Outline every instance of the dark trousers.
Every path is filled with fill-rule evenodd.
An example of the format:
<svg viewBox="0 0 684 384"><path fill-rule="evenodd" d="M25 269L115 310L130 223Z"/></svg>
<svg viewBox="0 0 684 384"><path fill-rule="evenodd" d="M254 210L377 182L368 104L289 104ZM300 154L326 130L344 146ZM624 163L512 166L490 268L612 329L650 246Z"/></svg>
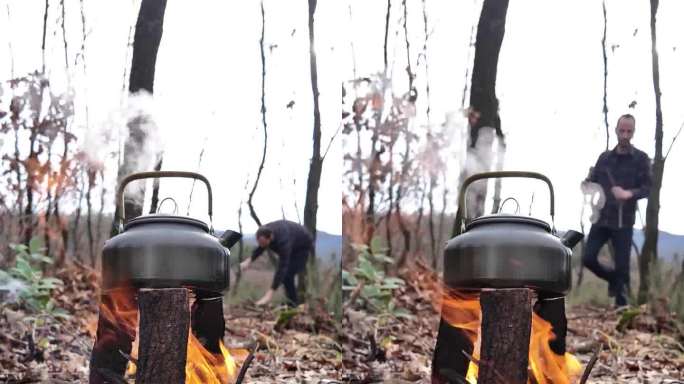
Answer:
<svg viewBox="0 0 684 384"><path fill-rule="evenodd" d="M616 295L615 300L616 305L627 305L626 289L629 283L630 259L630 248L632 240L633 229L631 227L616 229L602 226L592 225L587 240L585 251L583 255L583 264L596 275L600 278L607 281L609 285ZM598 260L598 254L601 248L609 239L611 241L614 249L615 263L615 269L609 269L602 265Z"/></svg>
<svg viewBox="0 0 684 384"><path fill-rule="evenodd" d="M283 284L288 303L288 306L296 306L300 304L295 283L295 278L306 266L308 258L310 253L310 249L300 249L292 252L289 267L283 279Z"/></svg>

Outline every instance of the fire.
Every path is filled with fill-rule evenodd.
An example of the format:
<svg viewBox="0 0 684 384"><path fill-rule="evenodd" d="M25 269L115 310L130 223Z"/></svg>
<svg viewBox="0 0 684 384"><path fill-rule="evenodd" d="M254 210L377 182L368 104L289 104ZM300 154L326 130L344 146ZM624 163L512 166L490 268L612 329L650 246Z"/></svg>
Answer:
<svg viewBox="0 0 684 384"><path fill-rule="evenodd" d="M234 382L237 377L237 363L229 350L221 341L219 345L222 354L213 354L206 349L193 334L191 330L189 330L185 371L186 375L186 383L198 384L229 383ZM100 307L100 314L132 337L135 337L131 355L133 359L137 358L138 342L137 334L138 318L137 304L134 298L134 291L130 289L112 290ZM135 364L129 362L126 373L129 377L135 375L136 369ZM237 355L243 355L242 350L236 350Z"/></svg>
<svg viewBox="0 0 684 384"><path fill-rule="evenodd" d="M221 351L221 355L215 355L205 349L195 336L190 332L188 341L186 365L185 369L186 375L186 384L211 384L215 383L218 384L234 382L237 375L237 368L236 363L228 350L221 341L219 345Z"/></svg>
<svg viewBox="0 0 684 384"><path fill-rule="evenodd" d="M581 373L581 366L576 358L571 354L567 353L563 356L556 355L549 346L549 342L555 339L551 324L536 314L532 312L532 326L529 349L529 366L530 376L527 383L550 384L568 384L576 380ZM478 294L449 291L443 296L442 307L442 316L451 326L461 329L474 345L473 357L476 362L479 358L480 340L481 311ZM470 362L466 376L466 380L471 384L477 383L478 369L477 364Z"/></svg>

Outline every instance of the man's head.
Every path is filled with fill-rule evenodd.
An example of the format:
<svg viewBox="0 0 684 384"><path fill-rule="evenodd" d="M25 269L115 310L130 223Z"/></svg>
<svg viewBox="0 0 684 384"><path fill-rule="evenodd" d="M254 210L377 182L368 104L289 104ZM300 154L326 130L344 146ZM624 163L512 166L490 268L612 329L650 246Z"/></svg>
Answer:
<svg viewBox="0 0 684 384"><path fill-rule="evenodd" d="M260 247L265 248L269 246L273 238L273 233L271 229L264 226L262 226L257 230L256 234L256 238L257 242Z"/></svg>
<svg viewBox="0 0 684 384"><path fill-rule="evenodd" d="M618 145L623 146L628 146L634 134L635 128L635 118L630 114L624 114L618 119L615 131L618 141Z"/></svg>

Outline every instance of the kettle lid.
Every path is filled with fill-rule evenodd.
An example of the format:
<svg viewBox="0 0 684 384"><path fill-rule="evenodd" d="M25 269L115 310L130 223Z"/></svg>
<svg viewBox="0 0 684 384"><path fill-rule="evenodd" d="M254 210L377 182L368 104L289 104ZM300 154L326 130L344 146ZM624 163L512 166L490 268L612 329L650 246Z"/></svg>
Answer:
<svg viewBox="0 0 684 384"><path fill-rule="evenodd" d="M490 215L482 216L472 220L466 224L466 231L467 231L477 226L487 224L527 224L535 226L545 230L547 232L551 233L551 228L549 224L539 219L532 217L507 214L494 214Z"/></svg>
<svg viewBox="0 0 684 384"><path fill-rule="evenodd" d="M200 220L185 216L177 216L161 214L151 214L144 216L139 216L128 221L124 226L124 231L125 231L135 226L156 223L154 224L162 223L181 224L194 226L201 229L205 232L209 233L209 228L207 224Z"/></svg>

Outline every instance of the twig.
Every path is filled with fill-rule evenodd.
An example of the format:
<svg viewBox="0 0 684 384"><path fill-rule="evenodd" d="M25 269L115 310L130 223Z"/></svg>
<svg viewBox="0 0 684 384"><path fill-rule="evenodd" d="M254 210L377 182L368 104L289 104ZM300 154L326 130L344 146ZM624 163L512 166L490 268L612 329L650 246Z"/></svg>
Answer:
<svg viewBox="0 0 684 384"><path fill-rule="evenodd" d="M678 131L674 136L670 145L664 157L665 161L666 160L675 142L675 141L681 132L684 127L684 122L683 122Z"/></svg>
<svg viewBox="0 0 684 384"><path fill-rule="evenodd" d="M245 360L242 366L241 367L235 383L237 384L241 384L244 379L245 375L255 356L255 354L259 347L259 343L257 342L254 347Z"/></svg>
<svg viewBox="0 0 684 384"><path fill-rule="evenodd" d="M603 347L603 343L600 343L595 350L593 355L589 361L583 373L579 382L579 384L585 384L588 379L593 368L598 358L598 354L599 354Z"/></svg>
<svg viewBox="0 0 684 384"><path fill-rule="evenodd" d="M340 124L335 132L331 137L325 150L322 156L322 160L325 160L326 157L334 140L340 131L342 126L342 124Z"/></svg>

